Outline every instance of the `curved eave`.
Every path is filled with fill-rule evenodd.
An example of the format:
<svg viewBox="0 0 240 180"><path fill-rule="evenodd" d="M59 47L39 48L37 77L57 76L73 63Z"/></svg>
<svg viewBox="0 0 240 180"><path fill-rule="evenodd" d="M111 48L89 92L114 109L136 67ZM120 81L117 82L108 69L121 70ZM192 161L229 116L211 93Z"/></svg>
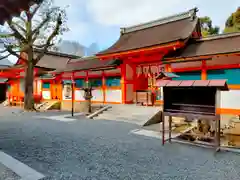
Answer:
<svg viewBox="0 0 240 180"><path fill-rule="evenodd" d="M179 48L183 46L184 46L185 42L185 39L179 40L178 38L178 40L162 44L158 45L151 46L142 48L134 49L126 51L120 51L115 53L103 54L97 54L98 57L101 58L120 57L118 56L133 54L137 53L153 51L165 49L172 48Z"/></svg>

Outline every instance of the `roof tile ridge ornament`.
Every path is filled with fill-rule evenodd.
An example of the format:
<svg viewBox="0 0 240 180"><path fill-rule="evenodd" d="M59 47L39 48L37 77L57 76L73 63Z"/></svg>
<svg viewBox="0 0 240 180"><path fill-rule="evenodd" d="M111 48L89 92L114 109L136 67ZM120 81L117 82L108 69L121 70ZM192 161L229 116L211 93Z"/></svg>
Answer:
<svg viewBox="0 0 240 180"><path fill-rule="evenodd" d="M231 33L226 33L214 35L212 35L199 39L195 40L198 42L212 40L220 39L233 37L240 36L240 32L235 32Z"/></svg>
<svg viewBox="0 0 240 180"><path fill-rule="evenodd" d="M198 12L198 8L195 7L195 8L189 10L185 12L180 13L170 16L169 16L155 20L149 22L143 23L136 25L128 27L121 28L121 35L123 34L132 32L144 29L149 28L160 25L164 24L181 20L188 18L193 18L190 20L194 20L196 17L196 13Z"/></svg>

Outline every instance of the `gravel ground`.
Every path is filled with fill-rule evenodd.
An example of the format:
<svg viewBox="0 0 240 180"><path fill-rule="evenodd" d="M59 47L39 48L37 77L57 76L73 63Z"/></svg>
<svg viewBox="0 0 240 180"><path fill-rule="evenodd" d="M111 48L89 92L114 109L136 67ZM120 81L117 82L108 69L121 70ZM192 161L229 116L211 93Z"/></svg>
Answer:
<svg viewBox="0 0 240 180"><path fill-rule="evenodd" d="M0 162L0 180L20 180L21 178L15 173L2 164Z"/></svg>
<svg viewBox="0 0 240 180"><path fill-rule="evenodd" d="M151 180L209 180L238 180L240 176L240 155L232 153L223 153L214 154L212 150L177 144L168 144L163 147L158 139L129 134L129 131L138 128L136 125L125 123L111 121L89 120L80 120L69 122L62 122L58 121L33 118L25 113L21 116L0 117L0 138L1 150L17 159L43 174L50 180ZM43 112L42 116L46 115Z"/></svg>

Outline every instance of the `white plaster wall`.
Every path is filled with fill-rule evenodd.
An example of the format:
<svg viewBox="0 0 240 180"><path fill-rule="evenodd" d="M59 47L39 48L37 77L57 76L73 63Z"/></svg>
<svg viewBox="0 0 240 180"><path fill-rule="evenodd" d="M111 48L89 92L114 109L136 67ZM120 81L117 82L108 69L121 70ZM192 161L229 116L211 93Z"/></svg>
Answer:
<svg viewBox="0 0 240 180"><path fill-rule="evenodd" d="M82 90L75 90L75 100L79 100L80 101L85 100L84 97L84 91Z"/></svg>
<svg viewBox="0 0 240 180"><path fill-rule="evenodd" d="M230 90L228 91L222 91L221 94L221 108L232 109L240 109L240 90Z"/></svg>
<svg viewBox="0 0 240 180"><path fill-rule="evenodd" d="M119 90L106 90L105 93L106 98L105 96L106 103L107 102L116 102L121 103L122 101L122 92L119 88Z"/></svg>
<svg viewBox="0 0 240 180"><path fill-rule="evenodd" d="M62 90L62 99L65 100L72 100L72 91L71 87L69 87L71 85L64 85L63 89ZM67 88L68 89L67 87L71 88L69 89L71 90L67 92ZM68 96L66 96L67 93Z"/></svg>
<svg viewBox="0 0 240 180"><path fill-rule="evenodd" d="M163 87L160 87L160 90L161 96L160 100L164 100L163 95Z"/></svg>
<svg viewBox="0 0 240 180"><path fill-rule="evenodd" d="M104 100L103 95L103 91L100 89L94 89L96 90L92 90L92 97L93 95L92 101L103 101Z"/></svg>
<svg viewBox="0 0 240 180"><path fill-rule="evenodd" d="M52 99L51 98L51 92L49 91L44 90L46 91L42 91L42 98L46 100Z"/></svg>

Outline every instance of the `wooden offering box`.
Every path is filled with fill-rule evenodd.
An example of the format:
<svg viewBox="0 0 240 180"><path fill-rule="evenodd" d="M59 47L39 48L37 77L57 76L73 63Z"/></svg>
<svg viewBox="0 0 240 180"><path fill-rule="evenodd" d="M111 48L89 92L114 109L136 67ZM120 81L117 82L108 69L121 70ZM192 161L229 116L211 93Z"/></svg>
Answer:
<svg viewBox="0 0 240 180"><path fill-rule="evenodd" d="M207 119L216 121L216 146L219 147L220 143L220 117L217 113L217 109L220 108L221 92L223 90L228 90L226 80L212 80L178 81L164 80L160 80L155 84L159 87L163 87L163 97L164 101L163 110L163 116L162 143L164 144L165 141L164 136L164 122L165 116L169 116L169 141L171 141L171 126L172 116L177 117L185 117L188 119Z"/></svg>

